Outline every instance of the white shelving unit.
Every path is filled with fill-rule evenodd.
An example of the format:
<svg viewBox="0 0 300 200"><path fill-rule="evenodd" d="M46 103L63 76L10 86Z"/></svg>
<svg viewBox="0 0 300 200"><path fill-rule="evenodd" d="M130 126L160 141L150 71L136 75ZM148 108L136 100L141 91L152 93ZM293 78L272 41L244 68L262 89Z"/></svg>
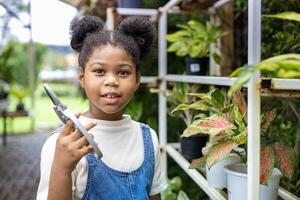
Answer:
<svg viewBox="0 0 300 200"><path fill-rule="evenodd" d="M157 77L142 77L141 81L144 83L153 83L159 80L159 88L165 90L168 82L182 82L223 86L231 86L236 78L204 76L194 76L167 74L167 43L165 38L167 33L167 20L168 12L175 12L169 10L182 0L170 0L166 5L158 9L137 9L119 8L115 9L109 8L107 11L107 24L108 28L113 29L114 19L114 13L116 12L120 15L133 15L152 16L158 18L158 45L159 65ZM260 144L260 128L258 125L260 122L260 93L259 89L261 83L260 74L256 72L246 86L248 94L248 151L248 189L247 200L259 200L259 174ZM211 199L216 200L223 200L227 199L227 194L222 191L216 189L208 186L206 179L201 173L196 170L188 169L189 164L177 150L179 143L171 144L167 142L167 105L166 98L161 94L159 94L159 137L162 150L162 156L163 170L166 177L167 175L167 154L180 166ZM261 31L261 0L248 0L248 64L255 64L260 61ZM262 80L268 83L269 89L278 90L300 90L300 79L273 79ZM278 195L284 199L289 200L299 200L299 198L280 187ZM213 5L211 9L224 5L231 0L220 0Z"/></svg>

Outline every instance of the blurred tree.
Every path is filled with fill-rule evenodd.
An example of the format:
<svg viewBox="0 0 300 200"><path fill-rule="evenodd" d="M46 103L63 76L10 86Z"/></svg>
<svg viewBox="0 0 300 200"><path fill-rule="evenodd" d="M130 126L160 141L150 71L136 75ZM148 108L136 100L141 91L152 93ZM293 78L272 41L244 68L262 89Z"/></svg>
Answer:
<svg viewBox="0 0 300 200"><path fill-rule="evenodd" d="M10 41L4 46L2 51L0 54L0 62L1 66L0 71L0 79L2 79L9 83L16 83L23 86L28 87L29 82L28 77L28 54L27 52L28 44L15 41ZM45 55L47 51L47 47L41 44L34 43L35 53L35 65L36 63L35 72L35 81L39 72L44 59L44 55Z"/></svg>
<svg viewBox="0 0 300 200"><path fill-rule="evenodd" d="M12 18L15 18L22 22L24 26L24 22L19 18L19 14L22 12L28 12L28 7L27 3L23 0L0 0L0 6L4 8L5 12L1 15L0 14L1 36L1 40L6 37L9 32L9 26L8 26Z"/></svg>

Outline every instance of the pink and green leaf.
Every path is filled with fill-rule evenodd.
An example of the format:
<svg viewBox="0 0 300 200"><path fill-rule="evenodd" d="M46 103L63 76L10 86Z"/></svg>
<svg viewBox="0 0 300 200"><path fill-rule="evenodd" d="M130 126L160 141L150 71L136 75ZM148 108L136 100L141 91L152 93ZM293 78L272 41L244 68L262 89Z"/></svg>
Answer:
<svg viewBox="0 0 300 200"><path fill-rule="evenodd" d="M233 102L238 106L239 110L239 113L240 111L242 117L245 117L247 110L247 106L244 96L240 90L238 90L235 94L233 98Z"/></svg>
<svg viewBox="0 0 300 200"><path fill-rule="evenodd" d="M275 155L275 166L282 172L284 176L291 180L294 175L295 171L296 163L296 158L295 151L289 147L286 146L282 144L277 143L273 145L273 147Z"/></svg>
<svg viewBox="0 0 300 200"><path fill-rule="evenodd" d="M262 134L266 133L271 123L274 119L276 115L276 109L272 109L271 111L268 111L264 113L264 117L261 123L261 132Z"/></svg>
<svg viewBox="0 0 300 200"><path fill-rule="evenodd" d="M190 126L185 129L181 137L188 137L199 134L201 133L201 129L197 127L192 124Z"/></svg>
<svg viewBox="0 0 300 200"><path fill-rule="evenodd" d="M222 139L227 137L226 136L226 135L225 131L222 131L218 133L218 134L211 137L211 141L213 142L217 142Z"/></svg>
<svg viewBox="0 0 300 200"><path fill-rule="evenodd" d="M200 169L205 166L207 157L205 156L202 157L194 160L192 160L192 162L189 167L189 169Z"/></svg>
<svg viewBox="0 0 300 200"><path fill-rule="evenodd" d="M274 167L275 161L273 149L267 146L262 146L261 150L260 151L260 183L267 186L269 178L271 175Z"/></svg>
<svg viewBox="0 0 300 200"><path fill-rule="evenodd" d="M232 150L233 149L237 147L239 145L234 142L230 140L227 140L221 143L215 144L217 145L212 146L208 154L207 159L207 164L208 168L212 167L215 163L223 159L229 155Z"/></svg>
<svg viewBox="0 0 300 200"><path fill-rule="evenodd" d="M186 129L185 130L182 136L183 137L188 137L199 133L212 135L216 135L222 131L229 129L233 129L236 127L231 123L226 119L226 118L222 116L215 115L211 117L206 119L202 119L196 120Z"/></svg>

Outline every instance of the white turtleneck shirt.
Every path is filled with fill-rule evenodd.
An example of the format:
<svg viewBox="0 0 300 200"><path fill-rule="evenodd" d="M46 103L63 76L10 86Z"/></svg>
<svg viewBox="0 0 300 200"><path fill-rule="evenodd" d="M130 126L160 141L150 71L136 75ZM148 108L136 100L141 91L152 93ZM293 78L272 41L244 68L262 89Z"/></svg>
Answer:
<svg viewBox="0 0 300 200"><path fill-rule="evenodd" d="M95 122L98 124L88 132L94 136L94 141L97 143L103 154L102 161L110 167L118 171L129 172L133 171L140 167L144 159L144 146L140 123L133 120L128 115L124 115L123 119L116 121L108 121L92 119L82 116L79 119L83 125L89 122ZM41 175L37 195L37 200L46 200L48 195L49 182L51 167L54 156L57 137L59 133L54 133L48 138L43 146L41 153ZM72 188L73 200L81 199L85 191L88 173L88 168L86 159L84 156L78 163L72 173ZM157 136L155 131L151 129L151 135L154 149L155 159L155 167L153 180L151 189L150 196L160 193L166 186L166 180L162 173L160 158L160 150Z"/></svg>

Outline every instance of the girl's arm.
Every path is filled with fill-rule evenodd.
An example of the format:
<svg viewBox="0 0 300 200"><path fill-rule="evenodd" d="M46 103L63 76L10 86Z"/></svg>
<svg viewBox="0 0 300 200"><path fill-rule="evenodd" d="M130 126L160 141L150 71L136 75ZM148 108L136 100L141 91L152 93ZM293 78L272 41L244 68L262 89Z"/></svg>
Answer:
<svg viewBox="0 0 300 200"><path fill-rule="evenodd" d="M55 151L54 158L51 169L48 196L48 200L72 200L72 181L71 174L76 165L83 156L93 151L92 147L88 143L84 136L77 130L74 130L74 124L69 120L66 124L62 131L57 138ZM89 124L85 127L88 130L95 126L95 124Z"/></svg>
<svg viewBox="0 0 300 200"><path fill-rule="evenodd" d="M160 200L161 198L160 199L160 194L156 194L158 195L150 196L149 199L152 200Z"/></svg>

